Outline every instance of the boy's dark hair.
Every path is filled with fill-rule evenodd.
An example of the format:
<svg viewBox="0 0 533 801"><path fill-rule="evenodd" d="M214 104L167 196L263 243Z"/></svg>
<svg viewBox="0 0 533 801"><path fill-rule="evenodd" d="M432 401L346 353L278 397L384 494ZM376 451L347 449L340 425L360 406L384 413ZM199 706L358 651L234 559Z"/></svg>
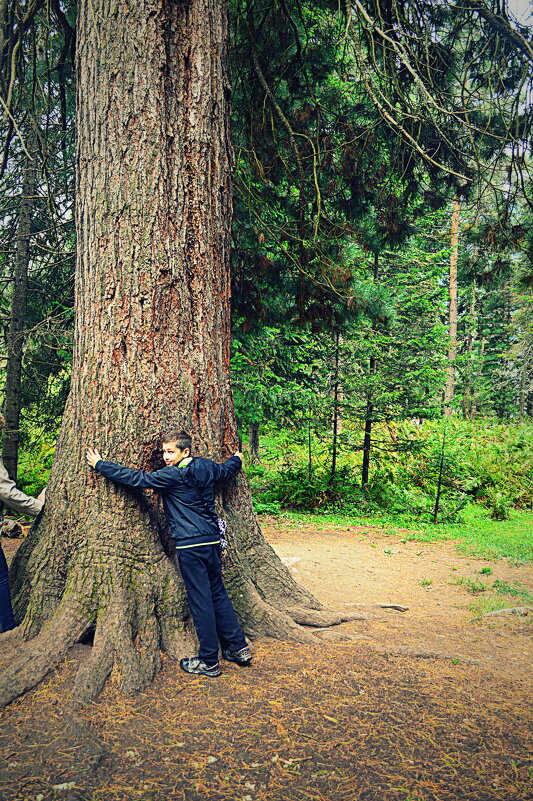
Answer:
<svg viewBox="0 0 533 801"><path fill-rule="evenodd" d="M164 443L172 443L176 445L178 449L183 450L187 449L192 450L192 437L187 432L183 431L172 430L163 434L162 441Z"/></svg>

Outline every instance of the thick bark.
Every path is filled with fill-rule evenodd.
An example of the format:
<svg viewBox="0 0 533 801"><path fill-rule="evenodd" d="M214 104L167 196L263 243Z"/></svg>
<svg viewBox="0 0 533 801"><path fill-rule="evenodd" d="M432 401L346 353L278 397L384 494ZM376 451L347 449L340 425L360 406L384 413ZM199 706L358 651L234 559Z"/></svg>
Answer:
<svg viewBox="0 0 533 801"><path fill-rule="evenodd" d="M98 445L104 457L149 470L158 466L158 441L166 428L184 427L192 433L197 454L222 460L235 451L236 429L229 379L229 260L232 154L228 130L230 85L228 67L226 6L218 0L191 0L187 3L147 0L121 5L105 0L82 0L79 10L77 50L78 96L78 160L76 320L72 388L66 407L42 519L19 550L13 569L16 614L25 616L19 632L27 640L22 657L0 680L0 704L8 703L58 663L70 645L87 632L95 632L91 655L78 674L74 695L82 702L97 695L115 664L126 692L141 688L159 669L161 648L176 656L185 653L193 638L183 586L172 560L164 553L165 530L157 497L119 488L89 470L83 458L86 445ZM225 581L245 631L307 641L313 636L296 622L304 608L320 610L320 604L294 580L262 536L255 520L245 479L241 477L219 497L219 513L227 519L231 558L225 569ZM56 649L42 651L52 641Z"/></svg>
<svg viewBox="0 0 533 801"><path fill-rule="evenodd" d="M451 247L449 281L449 334L448 361L444 399L444 412L447 417L453 413L451 405L454 399L456 359L457 353L457 308L458 294L457 277L460 199L456 196L453 203L451 230Z"/></svg>
<svg viewBox="0 0 533 801"><path fill-rule="evenodd" d="M21 380L25 329L26 301L28 285L28 273L30 258L30 241L33 209L37 182L37 135L32 127L27 143L31 158L26 156L24 175L20 200L16 247L13 271L13 287L9 327L7 338L7 355L4 408L5 426L3 434L2 453L4 464L10 477L16 481L17 477L18 453L20 434L21 390Z"/></svg>

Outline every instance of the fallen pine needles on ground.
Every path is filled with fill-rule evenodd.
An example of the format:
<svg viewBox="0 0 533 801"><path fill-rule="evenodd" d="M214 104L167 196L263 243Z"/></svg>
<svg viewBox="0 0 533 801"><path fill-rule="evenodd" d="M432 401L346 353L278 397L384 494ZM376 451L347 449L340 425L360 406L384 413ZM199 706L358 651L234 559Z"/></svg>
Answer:
<svg viewBox="0 0 533 801"><path fill-rule="evenodd" d="M352 643L317 647L264 641L256 645L254 666L245 670L229 664L220 679L192 678L182 673L174 661L167 660L163 671L146 691L130 698L120 693L115 675L98 701L78 714L68 710L66 700L73 671L72 663L53 675L46 684L4 711L0 741L0 755L4 766L0 780L1 801L125 801L132 798L141 801L356 801L456 801L524 801L531 798L531 755L525 690L498 681L480 666L443 661L388 657Z"/></svg>

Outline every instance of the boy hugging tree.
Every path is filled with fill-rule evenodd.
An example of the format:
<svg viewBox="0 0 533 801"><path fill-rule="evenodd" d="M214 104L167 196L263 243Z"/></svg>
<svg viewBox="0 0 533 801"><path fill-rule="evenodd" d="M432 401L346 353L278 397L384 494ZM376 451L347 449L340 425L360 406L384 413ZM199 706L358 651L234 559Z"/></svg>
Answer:
<svg viewBox="0 0 533 801"><path fill-rule="evenodd" d="M125 486L155 489L162 497L170 534L175 542L180 569L186 589L190 608L199 642L198 657L180 659L180 665L186 672L214 677L221 675L218 656L220 638L223 658L243 666L250 665L252 656L222 580L220 548L220 533L214 504L216 483L232 478L242 466L242 455L238 452L223 463L218 464L210 460L191 456L191 436L185 432L170 431L163 438L163 457L166 467L153 472L134 470L102 459L97 449L88 448L86 454L88 464L110 480Z"/></svg>

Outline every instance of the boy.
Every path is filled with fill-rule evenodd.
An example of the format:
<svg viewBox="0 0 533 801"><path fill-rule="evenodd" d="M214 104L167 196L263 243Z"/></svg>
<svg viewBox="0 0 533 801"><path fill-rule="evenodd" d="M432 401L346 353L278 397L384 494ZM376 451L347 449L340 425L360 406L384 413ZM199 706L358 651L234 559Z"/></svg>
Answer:
<svg viewBox="0 0 533 801"><path fill-rule="evenodd" d="M102 459L97 449L88 448L86 454L88 464L113 482L132 487L152 488L162 495L165 513L171 537L175 540L179 564L199 642L198 657L180 659L180 665L186 672L215 677L221 674L218 658L218 641L220 637L223 658L243 666L250 665L252 656L222 580L220 552L220 535L214 503L216 483L231 478L242 467L241 454L237 452L222 464L191 456L191 437L185 432L170 431L163 438L163 457L166 467L150 473L125 467Z"/></svg>

